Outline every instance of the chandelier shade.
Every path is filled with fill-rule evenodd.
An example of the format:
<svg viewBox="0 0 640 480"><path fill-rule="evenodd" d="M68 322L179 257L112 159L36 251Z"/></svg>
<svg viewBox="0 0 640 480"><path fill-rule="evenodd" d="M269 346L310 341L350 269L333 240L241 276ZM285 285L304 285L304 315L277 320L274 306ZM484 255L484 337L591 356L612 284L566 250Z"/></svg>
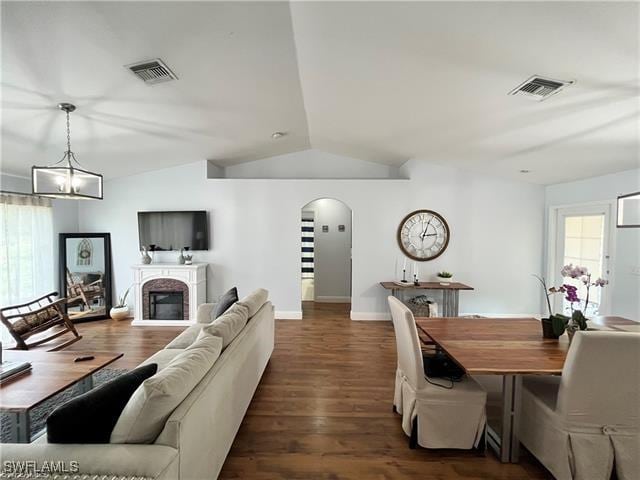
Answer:
<svg viewBox="0 0 640 480"><path fill-rule="evenodd" d="M34 194L48 197L74 199L103 199L103 179L102 175L85 170L76 159L74 154L71 150L69 114L75 110L75 106L67 103L60 103L59 108L67 113L67 149L62 158L54 164L47 166L32 166L32 190Z"/></svg>

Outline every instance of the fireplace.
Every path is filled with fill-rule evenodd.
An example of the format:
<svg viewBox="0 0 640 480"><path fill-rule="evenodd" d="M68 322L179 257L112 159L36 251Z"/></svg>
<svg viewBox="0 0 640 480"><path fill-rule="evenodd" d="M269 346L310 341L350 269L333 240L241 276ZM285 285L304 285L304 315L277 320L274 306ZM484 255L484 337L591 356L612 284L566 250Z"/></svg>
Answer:
<svg viewBox="0 0 640 480"><path fill-rule="evenodd" d="M182 319L184 318L183 307L183 291L149 291L149 319L154 320L171 320Z"/></svg>
<svg viewBox="0 0 640 480"><path fill-rule="evenodd" d="M182 321L189 320L190 316L189 312L190 308L189 287L182 281L169 278L155 278L145 283L142 288L143 318L147 320L170 321Z"/></svg>
<svg viewBox="0 0 640 480"><path fill-rule="evenodd" d="M188 265L153 263L134 266L134 284L133 289L135 301L135 313L133 325L142 326L146 325L157 326L187 326L196 323L198 305L206 302L206 278L207 264L199 263Z"/></svg>

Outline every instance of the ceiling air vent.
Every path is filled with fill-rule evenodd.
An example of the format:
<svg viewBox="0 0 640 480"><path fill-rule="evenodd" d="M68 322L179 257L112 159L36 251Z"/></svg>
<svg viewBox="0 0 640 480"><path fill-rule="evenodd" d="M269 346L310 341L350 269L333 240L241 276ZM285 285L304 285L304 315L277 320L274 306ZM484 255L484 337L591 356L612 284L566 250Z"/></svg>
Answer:
<svg viewBox="0 0 640 480"><path fill-rule="evenodd" d="M159 59L149 60L125 66L130 70L138 77L143 80L146 84L151 85L178 79L177 76Z"/></svg>
<svg viewBox="0 0 640 480"><path fill-rule="evenodd" d="M534 75L508 93L511 95L524 95L532 99L543 100L557 93L565 87L574 83L574 81L565 81L552 79Z"/></svg>

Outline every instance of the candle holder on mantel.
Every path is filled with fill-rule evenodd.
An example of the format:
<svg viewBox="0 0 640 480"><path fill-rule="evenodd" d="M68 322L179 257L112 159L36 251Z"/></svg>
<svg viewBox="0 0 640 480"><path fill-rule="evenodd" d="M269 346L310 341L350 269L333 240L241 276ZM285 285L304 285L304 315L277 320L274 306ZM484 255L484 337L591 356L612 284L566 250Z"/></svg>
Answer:
<svg viewBox="0 0 640 480"><path fill-rule="evenodd" d="M419 282L417 274L414 274L414 278L413 282L414 286L419 286Z"/></svg>

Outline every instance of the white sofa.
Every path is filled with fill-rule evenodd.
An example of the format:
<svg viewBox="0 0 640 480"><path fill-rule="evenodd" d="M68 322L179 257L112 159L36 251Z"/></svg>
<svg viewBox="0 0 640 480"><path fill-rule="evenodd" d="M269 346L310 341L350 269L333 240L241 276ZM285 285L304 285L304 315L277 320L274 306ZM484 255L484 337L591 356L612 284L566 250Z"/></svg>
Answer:
<svg viewBox="0 0 640 480"><path fill-rule="evenodd" d="M274 348L274 307L266 300L234 340L226 347L205 376L170 415L160 434L153 444L47 444L45 434L32 444L4 444L0 446L1 463L34 461L38 465L48 462L62 462L73 471L59 478L78 479L93 478L144 479L216 479L219 473ZM202 304L198 311L197 324L186 329L163 350L159 351L143 363L157 363L161 370L179 353L194 341L205 324L210 322L210 314L214 304ZM5 472L0 477L13 478ZM36 477L26 475L19 478Z"/></svg>

